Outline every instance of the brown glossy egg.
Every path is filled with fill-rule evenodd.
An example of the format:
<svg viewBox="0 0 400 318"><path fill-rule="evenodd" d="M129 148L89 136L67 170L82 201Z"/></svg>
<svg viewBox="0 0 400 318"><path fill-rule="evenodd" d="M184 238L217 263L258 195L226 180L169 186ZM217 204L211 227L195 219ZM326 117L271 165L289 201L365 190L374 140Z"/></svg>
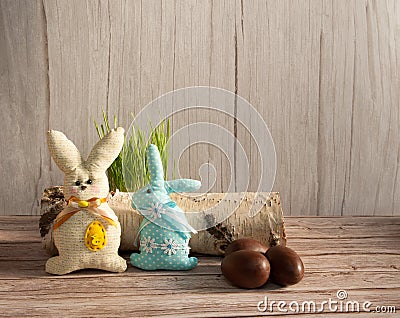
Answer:
<svg viewBox="0 0 400 318"><path fill-rule="evenodd" d="M275 283L283 286L292 285L298 283L303 278L304 274L304 266L302 261L296 252L291 249L287 247L281 246L276 246L269 248L265 255L269 261L271 267L270 280Z"/></svg>
<svg viewBox="0 0 400 318"><path fill-rule="evenodd" d="M249 250L242 250L231 253L222 260L221 269L223 274L230 282L239 287L251 289L260 287L266 283L269 277L270 267L268 260L264 255L258 252Z"/></svg>
<svg viewBox="0 0 400 318"><path fill-rule="evenodd" d="M250 250L262 253L265 253L268 249L268 247L260 242L254 239L248 238L242 238L234 241L229 244L225 252L225 256L226 256L236 251L241 250Z"/></svg>

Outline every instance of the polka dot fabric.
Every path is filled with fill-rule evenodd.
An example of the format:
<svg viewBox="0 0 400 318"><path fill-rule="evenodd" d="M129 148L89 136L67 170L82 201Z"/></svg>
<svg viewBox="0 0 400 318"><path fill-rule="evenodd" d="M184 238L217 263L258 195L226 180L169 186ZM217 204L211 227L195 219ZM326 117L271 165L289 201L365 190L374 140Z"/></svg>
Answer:
<svg viewBox="0 0 400 318"><path fill-rule="evenodd" d="M197 258L188 256L190 250L189 243L191 232L196 233L187 221L184 213L170 197L169 194L173 192L189 192L197 190L201 185L200 181L188 179L183 179L168 181L164 181L164 175L162 165L158 148L154 145L150 145L147 150L147 162L151 180L149 185L135 192L132 197L132 206L140 212L144 217L139 229L140 249L140 253L133 253L130 258L131 264L136 267L146 270L189 270L193 268L197 265Z"/></svg>

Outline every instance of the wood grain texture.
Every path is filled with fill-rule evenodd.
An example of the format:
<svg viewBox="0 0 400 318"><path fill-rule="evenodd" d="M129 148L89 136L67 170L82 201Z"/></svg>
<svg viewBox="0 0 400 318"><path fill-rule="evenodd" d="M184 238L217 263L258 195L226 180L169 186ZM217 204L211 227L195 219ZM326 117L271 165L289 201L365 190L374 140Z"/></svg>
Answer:
<svg viewBox="0 0 400 318"><path fill-rule="evenodd" d="M49 126L48 117L49 107L48 92L46 26L46 18L41 5L39 1L0 1L0 101L2 124L2 132L0 136L0 172L0 215L14 214L37 214L39 204L37 200L41 194L44 186L50 182L58 182L49 175L50 159L46 144L46 131ZM10 212L17 201L19 206L18 212Z"/></svg>
<svg viewBox="0 0 400 318"><path fill-rule="evenodd" d="M4 216L0 219L0 313L2 317L58 317L61 311L65 317L89 317L100 311L106 317L142 317L146 316L169 317L251 317L269 315L286 316L296 314L279 312L277 306L273 306L273 312L261 313L257 311L257 303L267 296L270 301L314 301L318 305L331 298L335 301L338 289L347 290L349 301L372 302L371 309L381 306L394 306L397 314L358 313L330 313L327 306L322 314L298 313L302 317L354 317L396 317L400 308L399 298L400 286L399 264L400 254L400 217L287 217L286 224L289 246L298 252L304 262L305 276L300 283L284 288L268 283L260 289L246 290L235 288L222 276L220 268L221 257L199 257L199 265L191 271L170 272L166 271L143 271L129 266L126 272L119 274L108 273L96 270L85 270L62 276L52 276L44 272L44 265L48 256L42 248L37 227L38 217Z"/></svg>
<svg viewBox="0 0 400 318"><path fill-rule="evenodd" d="M374 0L331 1L307 0L295 1L249 0L132 1L2 0L0 4L0 103L4 116L4 129L0 136L1 146L0 216L15 213L13 198L17 190L24 194L19 200L18 214L38 214L42 189L62 183L62 174L51 160L45 144L45 131L49 128L63 130L86 156L97 138L92 119L100 120L103 107L111 117L116 114L121 125L128 129L132 114L136 115L147 104L157 97L172 90L197 85L221 87L246 98L260 113L270 129L277 151L277 172L273 191L280 191L285 215L398 215L400 204L400 3L395 0ZM217 172L203 170L203 189L215 192L227 191L232 178L234 191L243 191L247 177L243 174L245 162L238 155L238 144L221 135L219 142L235 153L233 158L228 158L213 145L193 145L183 153L178 165L180 176L198 178L201 165L209 162ZM262 164L255 144L247 130L238 120L214 111L190 110L172 116L172 131L190 124L203 121L220 125L236 136L244 148L250 162L249 191L256 191ZM252 122L250 130L256 134L260 130L251 114L240 109L230 100L233 111ZM187 141L193 140L196 131L189 131Z"/></svg>
<svg viewBox="0 0 400 318"><path fill-rule="evenodd" d="M260 113L270 128L277 152L277 171L275 189L282 192L283 209L289 214L317 214L317 192L318 188L317 171L318 128L318 90L320 23L320 2L298 1L243 1L241 24L238 25L238 39L242 40L238 63L238 93L247 99ZM249 142L244 143L250 146L251 160L251 177L250 188L254 188L260 173L260 159L256 152L256 144ZM249 133L243 133L244 139L250 139ZM252 126L251 130L258 128Z"/></svg>

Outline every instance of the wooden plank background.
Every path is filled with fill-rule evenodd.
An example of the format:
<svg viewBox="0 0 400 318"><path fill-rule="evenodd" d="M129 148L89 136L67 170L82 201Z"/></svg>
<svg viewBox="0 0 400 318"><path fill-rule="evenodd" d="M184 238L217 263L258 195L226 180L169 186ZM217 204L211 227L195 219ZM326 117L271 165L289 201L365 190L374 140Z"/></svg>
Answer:
<svg viewBox="0 0 400 318"><path fill-rule="evenodd" d="M395 0L367 1L298 1L232 0L218 1L194 0L188 1L0 0L0 102L3 128L0 136L1 146L0 215L37 214L41 192L45 187L62 183L62 174L50 159L45 140L45 132L50 128L65 131L86 156L97 139L92 119L100 120L103 107L111 117L116 114L124 128L130 125L130 113L137 114L141 108L160 95L175 89L196 85L217 86L237 93L249 101L262 115L270 129L277 150L277 172L274 190L281 192L285 215L400 215L400 2ZM230 180L229 163L235 166L234 177L239 181L243 167L231 158L225 158L214 146L192 146L179 162L180 174L196 178L203 162L212 162L217 170L216 182L210 191L225 191ZM172 118L174 130L193 122L208 121L221 125L236 135L249 157L251 174L249 190L256 190L260 165L254 142L245 128L226 115L203 111L181 113Z"/></svg>

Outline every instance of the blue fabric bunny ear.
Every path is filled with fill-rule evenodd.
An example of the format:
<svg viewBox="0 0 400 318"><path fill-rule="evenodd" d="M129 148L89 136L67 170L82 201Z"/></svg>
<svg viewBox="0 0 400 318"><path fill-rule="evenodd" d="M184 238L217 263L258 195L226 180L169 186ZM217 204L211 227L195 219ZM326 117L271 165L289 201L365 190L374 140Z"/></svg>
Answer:
<svg viewBox="0 0 400 318"><path fill-rule="evenodd" d="M189 179L177 179L175 180L165 181L165 186L168 193L183 192L192 192L198 190L201 186L201 182L197 180Z"/></svg>
<svg viewBox="0 0 400 318"><path fill-rule="evenodd" d="M147 159L147 165L150 175L150 180L152 187L162 187L164 184L164 173L161 159L159 151L156 145L152 144L150 144L147 149L146 153Z"/></svg>

